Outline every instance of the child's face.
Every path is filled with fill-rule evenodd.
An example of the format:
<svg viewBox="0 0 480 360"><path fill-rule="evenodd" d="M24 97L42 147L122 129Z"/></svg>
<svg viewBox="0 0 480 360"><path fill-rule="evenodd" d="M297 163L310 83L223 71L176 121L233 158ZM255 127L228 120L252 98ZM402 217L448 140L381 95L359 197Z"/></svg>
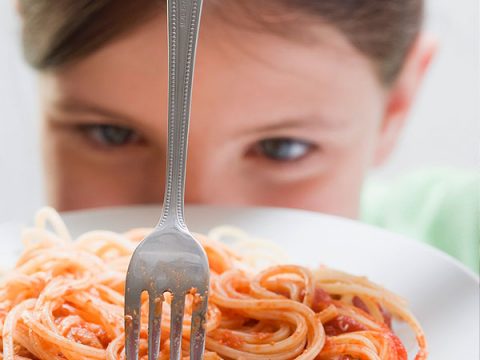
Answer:
<svg viewBox="0 0 480 360"><path fill-rule="evenodd" d="M362 182L369 168L382 154L389 93L380 83L369 60L361 55L332 27L317 28L315 41L305 43L268 33L251 33L206 17L202 25L197 59L191 125L187 177L186 201L192 203L283 206L315 210L352 217L357 215ZM44 116L44 145L50 202L61 210L89 207L161 202L163 198L167 123L167 51L165 19L157 19L66 69L42 74L42 100Z"/></svg>

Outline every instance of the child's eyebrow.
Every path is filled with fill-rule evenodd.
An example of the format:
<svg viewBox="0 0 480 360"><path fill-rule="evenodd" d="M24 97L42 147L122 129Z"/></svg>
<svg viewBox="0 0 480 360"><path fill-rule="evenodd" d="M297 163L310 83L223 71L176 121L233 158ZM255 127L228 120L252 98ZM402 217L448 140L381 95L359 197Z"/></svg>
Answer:
<svg viewBox="0 0 480 360"><path fill-rule="evenodd" d="M127 122L131 123L133 121L129 117L112 109L110 109L91 103L69 99L62 99L55 104L55 107L61 112L67 113L80 114L84 115L93 114L121 122Z"/></svg>
<svg viewBox="0 0 480 360"><path fill-rule="evenodd" d="M155 126L127 114L116 111L107 107L103 106L87 101L69 98L64 98L55 102L54 106L48 111L49 115L53 115L50 119L53 123L66 124L73 121L77 124L83 124L87 125L105 122L110 125L120 126L134 129L144 134L150 134L156 132Z"/></svg>
<svg viewBox="0 0 480 360"><path fill-rule="evenodd" d="M305 117L299 117L295 119L291 118L274 122L270 124L265 125L253 128L246 131L248 133L270 132L284 130L304 128L303 129L323 128L321 129L335 130L341 128L345 126L345 121L338 119L327 119L322 117L314 116L307 116Z"/></svg>

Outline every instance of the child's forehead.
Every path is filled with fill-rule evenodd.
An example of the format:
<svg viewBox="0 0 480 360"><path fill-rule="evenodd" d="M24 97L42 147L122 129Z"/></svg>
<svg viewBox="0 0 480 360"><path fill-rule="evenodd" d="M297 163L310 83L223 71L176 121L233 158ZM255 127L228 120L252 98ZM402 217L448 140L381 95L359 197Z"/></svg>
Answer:
<svg viewBox="0 0 480 360"><path fill-rule="evenodd" d="M316 24L317 25L305 25L303 29L291 30L299 34L290 34L271 31L266 26L251 28L239 21L230 24L221 19L211 16L203 21L200 37L198 56L198 61L223 61L251 71L253 67L264 68L264 71L273 71L288 72L292 74L297 70L300 74L306 71L317 70L309 73L309 78L321 72L322 67L332 65L336 67L371 67L370 60L355 48L341 32L333 26Z"/></svg>
<svg viewBox="0 0 480 360"><path fill-rule="evenodd" d="M197 55L196 77L204 68L209 70L209 75L212 79L221 66L226 76L231 69L231 76L238 78L237 73L242 72L250 76L257 71L264 77L282 77L281 81L287 81L286 77L298 77L303 81L327 79L347 72L353 81L358 74L372 75L372 65L369 59L357 50L335 27L326 25L315 25L310 28L308 37L287 36L260 28L243 27L241 21L230 24L215 16L205 16L202 22ZM159 15L143 26L115 41L107 44L86 58L77 62L65 72L73 76L78 72L78 77L83 78L82 69L94 68L98 70L103 69L128 69L132 72L143 73L151 77L163 71L166 75L167 48L166 37L167 30L164 21L165 15Z"/></svg>

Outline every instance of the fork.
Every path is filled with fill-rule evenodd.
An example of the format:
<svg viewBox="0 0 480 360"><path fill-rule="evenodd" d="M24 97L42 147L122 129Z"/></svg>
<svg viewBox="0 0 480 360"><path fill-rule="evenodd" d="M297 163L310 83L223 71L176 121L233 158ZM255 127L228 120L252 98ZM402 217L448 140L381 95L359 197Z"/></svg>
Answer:
<svg viewBox="0 0 480 360"><path fill-rule="evenodd" d="M205 344L205 326L208 298L209 274L208 260L204 250L199 243L189 232L184 220L184 197L186 160L190 115L193 73L201 10L203 0L167 0L169 59L169 85L168 150L166 184L162 216L154 231L141 242L134 252L127 271L125 293L125 352L127 360L137 360L139 352L139 338L141 327L141 295L145 291L149 294L148 335L148 360L158 360L160 345L162 309L165 291L172 293L170 323L170 360L180 360L186 293L195 294L195 300L192 304L192 314L190 338L190 360L202 360Z"/></svg>

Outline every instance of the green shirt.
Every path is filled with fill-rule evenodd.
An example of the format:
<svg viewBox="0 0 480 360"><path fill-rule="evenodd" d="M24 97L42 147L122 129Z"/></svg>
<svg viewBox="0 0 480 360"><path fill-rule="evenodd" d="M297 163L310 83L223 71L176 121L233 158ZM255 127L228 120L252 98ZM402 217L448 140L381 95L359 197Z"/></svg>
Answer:
<svg viewBox="0 0 480 360"><path fill-rule="evenodd" d="M432 245L455 257L476 272L479 272L480 262L480 173L455 170L438 169L417 172L400 178L388 184L373 180L367 183L363 195L361 217L363 221L414 238Z"/></svg>

